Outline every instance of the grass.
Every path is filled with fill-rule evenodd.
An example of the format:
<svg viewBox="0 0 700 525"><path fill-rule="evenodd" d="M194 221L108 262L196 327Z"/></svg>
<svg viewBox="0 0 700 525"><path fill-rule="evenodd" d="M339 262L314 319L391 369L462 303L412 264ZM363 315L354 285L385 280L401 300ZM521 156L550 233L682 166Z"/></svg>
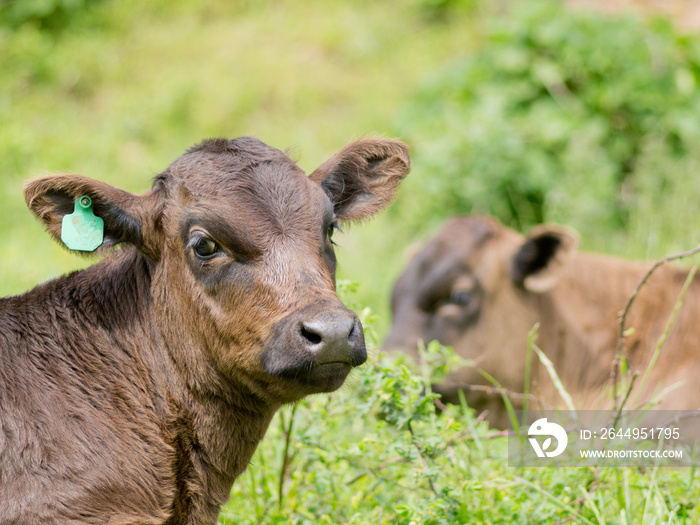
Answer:
<svg viewBox="0 0 700 525"><path fill-rule="evenodd" d="M294 406L281 409L246 473L234 485L231 501L223 508L219 523L354 523L444 524L461 523L605 523L609 524L656 523L693 524L700 518L700 509L696 506L700 485L692 468L519 468L507 466L507 436L490 428L468 407L449 406L438 418L430 395L426 395L425 371L405 362L376 354L356 375L352 385L331 396L314 396ZM441 350L434 346L428 353Z"/></svg>

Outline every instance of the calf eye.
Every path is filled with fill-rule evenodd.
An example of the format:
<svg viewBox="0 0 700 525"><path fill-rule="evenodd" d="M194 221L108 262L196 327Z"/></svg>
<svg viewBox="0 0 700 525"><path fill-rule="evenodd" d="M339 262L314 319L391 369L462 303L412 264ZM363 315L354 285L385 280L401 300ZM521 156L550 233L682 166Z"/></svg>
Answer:
<svg viewBox="0 0 700 525"><path fill-rule="evenodd" d="M471 302L472 298L472 292L465 290L453 290L450 295L446 300L444 304L451 304L459 306L466 306Z"/></svg>
<svg viewBox="0 0 700 525"><path fill-rule="evenodd" d="M219 252L220 248L216 242L211 239L207 237L203 237L195 241L192 247L197 257L201 259L209 259Z"/></svg>
<svg viewBox="0 0 700 525"><path fill-rule="evenodd" d="M335 244L332 239L334 231L337 230L341 232L342 234L342 231L339 226L337 221L333 221L329 226L327 231L327 235L330 242L335 245Z"/></svg>

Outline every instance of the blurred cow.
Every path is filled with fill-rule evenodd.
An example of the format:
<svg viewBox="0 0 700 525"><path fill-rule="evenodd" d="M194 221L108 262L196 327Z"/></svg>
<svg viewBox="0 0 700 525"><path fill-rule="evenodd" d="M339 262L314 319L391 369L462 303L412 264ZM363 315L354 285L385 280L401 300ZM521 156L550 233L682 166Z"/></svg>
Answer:
<svg viewBox="0 0 700 525"><path fill-rule="evenodd" d="M435 388L449 403L458 401L458 390L468 385L490 385L479 369L493 376L506 390L524 392L527 338L535 323L540 323L538 345L553 363L566 389L571 393L578 408L604 407L610 393L601 388L610 379L611 365L616 353L620 314L632 292L650 266L646 263L577 251L577 233L559 226L541 224L524 237L487 216L471 216L451 218L434 238L413 259L398 280L392 294L393 324L384 345L385 350L406 352L417 358L417 341L437 340L454 348L459 355L476 361L475 367L463 368ZM700 368L700 278L694 279L673 328L640 398L648 401L655 392L681 382L663 397L660 409L687 409L700 407L700 383L694 378ZM636 328L626 341L631 369L644 372L667 324L688 272L668 265L659 268L642 288L629 313L626 326ZM469 405L479 410L488 409L491 424L506 426L506 413L499 394L477 389L464 389ZM553 406L560 399L546 371L533 354L532 392Z"/></svg>

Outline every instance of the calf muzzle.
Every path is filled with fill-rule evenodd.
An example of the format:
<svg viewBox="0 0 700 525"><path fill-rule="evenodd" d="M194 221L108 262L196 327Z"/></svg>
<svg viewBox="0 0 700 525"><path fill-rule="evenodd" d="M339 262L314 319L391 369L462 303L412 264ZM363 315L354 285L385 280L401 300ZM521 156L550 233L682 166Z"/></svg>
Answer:
<svg viewBox="0 0 700 525"><path fill-rule="evenodd" d="M287 317L278 324L263 359L266 371L271 375L297 383L306 390L317 392L327 392L335 390L341 386L351 369L364 363L367 357L362 326L357 316L351 311L345 308L332 307L325 309L321 305L310 308L306 308Z"/></svg>

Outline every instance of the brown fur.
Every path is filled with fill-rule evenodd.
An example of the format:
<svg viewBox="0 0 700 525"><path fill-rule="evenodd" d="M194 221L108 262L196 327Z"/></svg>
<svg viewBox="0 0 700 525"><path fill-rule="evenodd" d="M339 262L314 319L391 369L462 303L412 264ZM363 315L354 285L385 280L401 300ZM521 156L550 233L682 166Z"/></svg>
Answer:
<svg viewBox="0 0 700 525"><path fill-rule="evenodd" d="M358 317L344 307L335 295L335 258L330 237L336 220L361 219L390 203L399 180L409 172L408 150L399 141L365 140L347 146L353 169L343 151L310 179L284 154L252 138L209 140L187 152L156 178L152 191L137 196L76 174L47 177L28 182L25 201L54 237L60 238L61 220L79 196L87 194L105 225L104 260L90 267L42 285L22 295L0 301L0 523L80 524L213 524L233 482L245 468L277 408L311 393L338 389L349 372L367 358ZM199 248L202 239L212 239L218 248L213 254ZM346 180L345 190L338 194L336 182ZM326 172L333 173L333 183L327 183Z"/></svg>
<svg viewBox="0 0 700 525"><path fill-rule="evenodd" d="M578 409L605 408L611 395L606 387L617 346L618 319L627 301L650 264L576 251L576 234L561 227L540 226L525 238L489 217L451 218L432 241L414 258L396 284L392 297L393 325L384 345L387 350L402 350L416 356L416 340L436 340L453 347L458 354L476 361L477 368L466 368L438 388L450 402L458 401L457 390L463 385L490 385L476 369L484 369L510 391L523 393L528 330L540 322L538 346L549 356ZM638 393L638 400L649 400L666 387L682 382L664 395L658 409L697 409L700 405L700 384L693 378L700 361L700 324L696 323L700 310L700 278L694 279L681 310L644 391ZM688 271L668 265L658 269L642 289L629 314L626 326L636 328L626 343L632 370L645 371L658 340L664 331ZM482 391L466 391L468 403L479 410L488 409L490 422L502 427L508 423L499 394L488 395ZM543 366L534 367L531 390L550 406L563 404Z"/></svg>

